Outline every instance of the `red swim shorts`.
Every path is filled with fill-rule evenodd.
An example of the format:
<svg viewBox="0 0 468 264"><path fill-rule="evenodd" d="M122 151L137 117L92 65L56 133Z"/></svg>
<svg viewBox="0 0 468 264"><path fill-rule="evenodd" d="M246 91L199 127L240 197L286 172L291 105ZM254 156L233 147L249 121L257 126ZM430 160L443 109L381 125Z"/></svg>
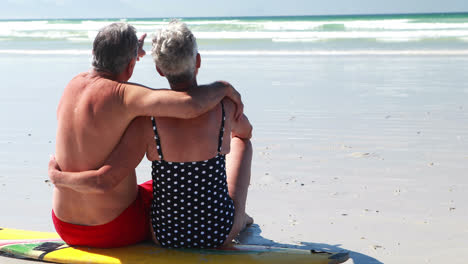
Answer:
<svg viewBox="0 0 468 264"><path fill-rule="evenodd" d="M64 222L57 218L52 210L52 218L56 231L65 242L70 245L95 247L102 248L109 248L120 247L130 245L147 240L151 238L149 226L149 213L151 202L153 197L152 192L152 181L150 180L138 186L138 194L136 200L116 218L110 222L102 225L94 226L89 226L77 225Z"/></svg>

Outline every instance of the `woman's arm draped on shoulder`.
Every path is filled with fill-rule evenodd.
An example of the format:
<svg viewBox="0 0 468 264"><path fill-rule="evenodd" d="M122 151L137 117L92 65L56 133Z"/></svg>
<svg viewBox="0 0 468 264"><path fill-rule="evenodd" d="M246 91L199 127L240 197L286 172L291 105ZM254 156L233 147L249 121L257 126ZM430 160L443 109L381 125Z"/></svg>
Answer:
<svg viewBox="0 0 468 264"><path fill-rule="evenodd" d="M164 117L185 118L183 119L193 118L202 114L213 108L225 97L230 98L236 105L236 118L241 117L243 110L243 105L240 94L228 83L219 81L208 85L199 86L202 89L194 89L188 92L179 92L166 89L158 89L156 90L136 84L130 83L125 84L122 93L123 102L126 108L134 117L139 116L151 116Z"/></svg>
<svg viewBox="0 0 468 264"><path fill-rule="evenodd" d="M144 131L145 122L149 122L148 118L141 117L132 121L119 142L101 168L93 170L78 172L65 172L61 171L59 165L53 156L49 162L48 173L52 183L58 188L63 187L69 188L81 193L104 193L114 188L126 177L132 174L146 153L147 145L147 140Z"/></svg>

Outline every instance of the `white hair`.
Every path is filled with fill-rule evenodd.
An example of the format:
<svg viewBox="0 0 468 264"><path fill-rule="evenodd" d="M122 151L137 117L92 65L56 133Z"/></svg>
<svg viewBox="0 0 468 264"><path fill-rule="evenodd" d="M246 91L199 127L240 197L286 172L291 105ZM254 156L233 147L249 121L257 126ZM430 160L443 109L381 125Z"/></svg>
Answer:
<svg viewBox="0 0 468 264"><path fill-rule="evenodd" d="M193 78L196 65L196 57L198 53L196 39L185 23L183 23L178 20L172 20L167 26L156 32L152 40L152 56L155 63L166 77L170 83L175 83L187 80Z"/></svg>

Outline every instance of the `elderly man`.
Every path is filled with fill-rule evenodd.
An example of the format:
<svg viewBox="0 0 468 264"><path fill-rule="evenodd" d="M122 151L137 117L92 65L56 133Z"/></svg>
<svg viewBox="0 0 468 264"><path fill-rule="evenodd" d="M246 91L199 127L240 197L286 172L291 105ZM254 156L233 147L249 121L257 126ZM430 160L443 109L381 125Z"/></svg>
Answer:
<svg viewBox="0 0 468 264"><path fill-rule="evenodd" d="M56 161L63 171L81 171L90 170L100 167L119 142L130 123L138 116L148 116L190 118L197 116L212 108L226 96L233 100L238 105L238 117L242 111L240 96L229 84L221 82L214 83L192 93L177 92L168 90L153 90L140 85L127 83L132 75L138 57L144 55L142 48L144 36L138 41L134 27L124 23L115 23L103 28L95 38L93 46L93 69L88 72L82 73L72 79L65 89L57 110L58 124L56 143ZM70 244L98 247L117 247L136 243L148 238L148 217L146 211L147 203L151 198L151 190L137 185L134 167L126 171L122 177L108 180L83 176L63 178L57 177L52 180L54 184L52 217L57 231L64 241ZM110 169L105 166L101 170Z"/></svg>

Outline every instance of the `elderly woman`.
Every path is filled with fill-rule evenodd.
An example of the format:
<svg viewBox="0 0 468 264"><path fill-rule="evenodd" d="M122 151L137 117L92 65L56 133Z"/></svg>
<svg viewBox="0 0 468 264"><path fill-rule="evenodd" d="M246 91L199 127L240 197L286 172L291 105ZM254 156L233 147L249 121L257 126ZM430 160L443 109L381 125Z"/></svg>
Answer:
<svg viewBox="0 0 468 264"><path fill-rule="evenodd" d="M151 223L154 241L168 247L216 247L232 239L249 220L245 215L245 201L250 172L246 171L244 176L229 170L226 177L225 155L230 151L231 136L236 141L248 140L251 136L252 127L245 115L238 120L234 120L235 106L231 101L225 100L210 111L194 119L186 120L171 118L151 118L152 122L157 153L149 152L149 157L153 162L153 200L151 210ZM175 20L157 33L153 39L152 55L155 62L157 72L168 79L171 89L181 91L198 88L196 77L201 64L201 58L197 50L196 39L184 23ZM245 193L242 197L236 196L238 192Z"/></svg>
<svg viewBox="0 0 468 264"><path fill-rule="evenodd" d="M245 115L235 120L235 104L226 98L210 111L198 117L191 119L141 117L134 120L128 128L121 141L107 161L104 169L78 173L87 173L89 177L95 177L101 180L117 178L127 169L132 169L137 166L145 154L152 163L152 185L147 183L153 194L150 209L150 230L154 242L164 247L190 247L213 248L228 244L247 225L254 221L245 212L245 208L248 186L250 182L250 170L252 155L252 148L250 142L252 127ZM197 50L197 44L194 36L184 23L174 20L156 34L153 39L152 55L156 65L157 72L162 76L166 77L172 90L187 91L191 89L204 89L198 87L196 77L201 64L201 57ZM62 177L72 176L77 173L62 172Z"/></svg>

